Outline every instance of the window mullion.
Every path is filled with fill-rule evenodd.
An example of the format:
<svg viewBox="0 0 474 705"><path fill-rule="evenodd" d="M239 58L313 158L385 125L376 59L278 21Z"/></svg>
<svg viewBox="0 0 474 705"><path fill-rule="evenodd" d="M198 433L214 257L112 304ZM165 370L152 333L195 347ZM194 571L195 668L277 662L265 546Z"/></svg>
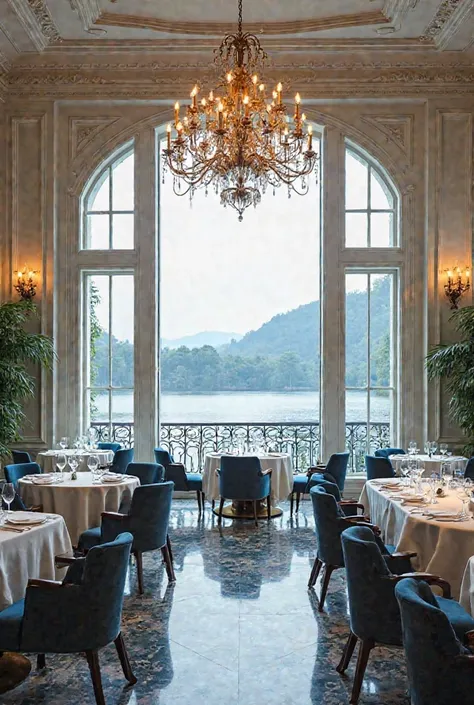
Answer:
<svg viewBox="0 0 474 705"><path fill-rule="evenodd" d="M108 390L109 412L108 410L109 432L110 441L113 439L112 430L112 387L113 371L112 367L113 363L112 348L112 305L113 307L112 293L113 289L112 284L113 275L109 275L109 322L108 320L109 328L109 344L108 349L109 369Z"/></svg>

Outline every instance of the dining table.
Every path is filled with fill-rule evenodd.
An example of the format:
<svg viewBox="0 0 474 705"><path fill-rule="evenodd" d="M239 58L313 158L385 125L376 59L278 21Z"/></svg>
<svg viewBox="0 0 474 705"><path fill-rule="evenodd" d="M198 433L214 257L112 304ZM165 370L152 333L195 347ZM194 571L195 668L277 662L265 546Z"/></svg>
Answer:
<svg viewBox="0 0 474 705"><path fill-rule="evenodd" d="M468 459L462 456L431 455L423 454L396 454L388 457L396 473L401 475L401 466L409 460L416 460L424 465L423 476L428 477L432 474L441 474L442 466L448 467L451 474L455 471L459 470L464 471L468 461Z"/></svg>
<svg viewBox="0 0 474 705"><path fill-rule="evenodd" d="M461 591L461 585L466 565L470 557L474 555L474 520L469 512L467 520L460 517L462 506L461 500L453 489L444 490L445 496L437 498L436 504L430 504L425 500L418 502L409 488L401 481L395 478L366 481L359 501L364 505L372 523L376 524L381 530L383 539L386 543L395 545L397 551L414 551L417 555L411 560L415 570L434 574L450 582L453 597L458 599Z"/></svg>
<svg viewBox="0 0 474 705"><path fill-rule="evenodd" d="M36 461L45 472L51 472L55 470L55 464L57 456L61 454L66 456L66 459L74 455L79 461L77 471L82 472L88 471L88 460L91 455L96 456L99 460L99 466L106 466L112 464L114 459L114 452L111 450L98 450L68 449L64 450L58 449L39 452L37 455Z"/></svg>
<svg viewBox="0 0 474 705"><path fill-rule="evenodd" d="M59 580L63 577L65 570L56 568L55 555L72 555L72 545L63 516L34 512L4 512L0 518L0 611L24 598L29 579ZM0 693L6 692L16 686L27 677L31 669L31 662L23 654L4 652L0 659Z"/></svg>
<svg viewBox="0 0 474 705"><path fill-rule="evenodd" d="M293 482L293 466L291 454L287 453L267 452L266 453L242 454L237 457L258 457L263 471L272 469L271 480L271 489L272 517L280 516L282 511L277 502L287 499L292 490ZM229 454L216 452L211 452L205 455L202 479L203 491L207 499L214 500L220 499L219 488L219 479L216 471L220 468L221 457ZM246 511L238 513L234 504L224 507L223 515L234 518L238 518L238 516L253 517L253 513ZM259 510L259 515L266 516L266 509L262 506Z"/></svg>
<svg viewBox="0 0 474 705"><path fill-rule="evenodd" d="M94 480L91 472L77 472L77 479L72 479L71 473L55 473L50 482L41 479L42 475L25 477L18 481L19 494L27 505L42 505L44 512L60 514L64 519L73 545L77 545L78 539L84 530L101 525L101 514L106 511L117 512L122 502L129 502L134 491L140 484L139 479L132 475L117 475L115 481Z"/></svg>

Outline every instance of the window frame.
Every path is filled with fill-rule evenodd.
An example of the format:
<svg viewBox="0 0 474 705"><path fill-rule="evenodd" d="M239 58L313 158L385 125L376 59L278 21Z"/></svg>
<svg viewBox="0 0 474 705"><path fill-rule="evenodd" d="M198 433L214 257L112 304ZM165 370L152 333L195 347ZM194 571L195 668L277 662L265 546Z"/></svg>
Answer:
<svg viewBox="0 0 474 705"><path fill-rule="evenodd" d="M346 208L346 188L344 192L344 249L351 249L361 251L373 250L378 251L386 249L393 250L400 248L400 198L397 190L386 170L369 154L346 138L344 154L344 164L345 184L347 177L347 171L346 166L348 153L360 162L365 164L367 168L367 200L365 208ZM346 225L348 213L359 213L367 216L367 245L363 246L347 245L347 230ZM373 245L371 241L372 221L371 215L376 213L392 215L392 224L391 233L393 244L379 246ZM393 208L371 208L371 180L372 172L378 176L379 181L384 183L390 194L394 204Z"/></svg>

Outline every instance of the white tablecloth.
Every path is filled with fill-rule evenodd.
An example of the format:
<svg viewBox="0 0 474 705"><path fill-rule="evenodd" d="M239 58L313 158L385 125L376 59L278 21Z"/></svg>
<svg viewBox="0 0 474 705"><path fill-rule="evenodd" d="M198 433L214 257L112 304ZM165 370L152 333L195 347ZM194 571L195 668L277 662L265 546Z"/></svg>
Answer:
<svg viewBox="0 0 474 705"><path fill-rule="evenodd" d="M458 470L459 469L464 471L468 459L463 457L451 457L420 455L415 455L411 456L397 454L399 455L393 455L389 458L395 471L400 475L400 468L403 462L412 458L421 462L424 463L424 470L423 475L428 477L433 473L440 474L442 463L448 463L451 471L454 469Z"/></svg>
<svg viewBox="0 0 474 705"><path fill-rule="evenodd" d="M77 480L68 480L60 484L44 485L34 484L29 480L19 480L19 493L27 505L37 505L42 504L45 512L53 512L63 516L73 544L77 545L80 534L88 528L100 526L101 522L101 513L105 511L118 511L122 499L129 499L140 482L138 478L133 476L125 476L125 481L113 483L92 484L92 474L87 472L77 474Z"/></svg>
<svg viewBox="0 0 474 705"><path fill-rule="evenodd" d="M72 547L68 532L63 518L58 516L44 524L39 525L23 533L15 533L0 529L0 610L17 601L24 598L28 580L41 578L50 580L59 579L63 576L64 570L56 571L54 561L55 555L66 554L72 555Z"/></svg>
<svg viewBox="0 0 474 705"><path fill-rule="evenodd" d="M114 452L110 450L94 451L89 452L69 450L64 451L58 450L51 450L43 453L38 453L36 461L45 472L53 472L55 469L55 459L58 454L62 453L66 455L66 457L73 455L80 456L81 460L78 466L77 470L83 472L88 471L87 462L90 455L98 456L100 465L105 465L113 462L114 456Z"/></svg>
<svg viewBox="0 0 474 705"><path fill-rule="evenodd" d="M463 607L472 615L474 616L474 556L472 556L468 562L465 569L461 587L460 602Z"/></svg>
<svg viewBox="0 0 474 705"><path fill-rule="evenodd" d="M271 497L273 503L287 499L292 489L293 483L293 472L291 455L283 453L276 453L271 455L259 455L262 470L272 468L271 483ZM210 453L205 456L205 460L203 472L203 491L206 497L211 500L219 499L219 481L216 471L220 466L221 453Z"/></svg>
<svg viewBox="0 0 474 705"><path fill-rule="evenodd" d="M380 527L384 541L389 544L394 544L399 551L416 551L417 557L411 560L416 570L428 572L440 576L451 584L453 597L458 599L463 575L467 561L474 553L474 520L463 522L438 521L416 514L409 513L414 509L413 505L403 505L398 501L392 499L377 486L377 481L370 481L365 484L360 499L371 517L371 521ZM438 503L429 508L438 511L461 511L461 501L451 490L446 498L438 498Z"/></svg>

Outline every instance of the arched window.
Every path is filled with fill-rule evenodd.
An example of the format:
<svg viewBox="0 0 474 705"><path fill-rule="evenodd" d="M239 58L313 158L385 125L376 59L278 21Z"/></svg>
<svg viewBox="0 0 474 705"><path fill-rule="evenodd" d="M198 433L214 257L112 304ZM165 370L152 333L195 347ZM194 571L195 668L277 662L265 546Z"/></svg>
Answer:
<svg viewBox="0 0 474 705"><path fill-rule="evenodd" d="M347 144L345 162L346 187L345 192L345 245L349 248L379 248L396 247L398 243L398 200L396 192L384 170L373 160L366 156L362 152L352 145Z"/></svg>
<svg viewBox="0 0 474 705"><path fill-rule="evenodd" d="M94 174L85 190L82 202L82 248L94 250L134 249L134 211L135 207L134 188L134 151L128 146L124 151L101 167L100 171Z"/></svg>

